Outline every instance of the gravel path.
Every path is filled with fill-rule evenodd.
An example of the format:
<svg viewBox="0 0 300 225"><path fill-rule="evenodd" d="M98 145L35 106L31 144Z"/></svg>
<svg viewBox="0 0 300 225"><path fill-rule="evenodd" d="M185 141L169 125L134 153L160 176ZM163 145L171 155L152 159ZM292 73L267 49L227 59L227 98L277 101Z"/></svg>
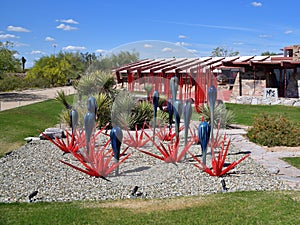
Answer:
<svg viewBox="0 0 300 225"><path fill-rule="evenodd" d="M61 151L48 141L32 141L8 155L0 159L0 202L23 202L28 201L28 197L33 191L38 190L36 201L57 201L90 200L124 199L130 197L130 194L135 186L139 187L137 193L144 198L166 198L178 196L185 196L209 194L223 191L220 178L210 176L202 172L192 164L196 162L190 158L184 162L175 165L165 163L157 159L130 148L132 155L120 166L120 176L109 176L111 183L99 178L91 177L68 166L58 161L60 159L76 165L79 165L70 153L63 155ZM265 168L250 157L249 157L224 177L229 192L252 190L260 191L281 190L288 190L292 189L276 176L272 174ZM245 153L235 146L231 146L229 152L226 162L231 162L241 158ZM192 153L199 154L200 145L194 145L191 148ZM144 147L148 150L153 150L152 144L148 144ZM209 155L207 161L211 161Z"/></svg>

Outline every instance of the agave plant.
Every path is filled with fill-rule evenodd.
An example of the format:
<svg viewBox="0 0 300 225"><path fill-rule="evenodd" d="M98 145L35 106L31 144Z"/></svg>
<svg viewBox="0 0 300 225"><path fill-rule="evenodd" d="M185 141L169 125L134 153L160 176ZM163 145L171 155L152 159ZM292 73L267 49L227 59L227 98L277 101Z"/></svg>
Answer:
<svg viewBox="0 0 300 225"><path fill-rule="evenodd" d="M210 145L212 146L211 150L212 156L212 163L211 161L212 168L210 168L203 163L202 163L200 159L190 152L189 152L191 156L195 159L198 164L194 164L195 166L204 172L210 175L211 176L218 176L220 177L224 175L249 156L251 154L247 154L237 161L232 162L231 164L224 169L224 166L228 151L230 144L230 139L228 142L226 148L225 147L226 136L224 136L224 138L222 142L222 146L221 150L220 150L217 158L216 159L214 148L214 144Z"/></svg>
<svg viewBox="0 0 300 225"><path fill-rule="evenodd" d="M179 138L176 138L175 142L171 141L172 142L168 142L167 149L161 141L159 145L158 146L151 138L151 140L155 147L162 155L158 155L145 150L138 150L146 154L161 160L167 163L172 163L176 164L176 163L181 161L193 143L193 141L189 141L180 152L179 149Z"/></svg>

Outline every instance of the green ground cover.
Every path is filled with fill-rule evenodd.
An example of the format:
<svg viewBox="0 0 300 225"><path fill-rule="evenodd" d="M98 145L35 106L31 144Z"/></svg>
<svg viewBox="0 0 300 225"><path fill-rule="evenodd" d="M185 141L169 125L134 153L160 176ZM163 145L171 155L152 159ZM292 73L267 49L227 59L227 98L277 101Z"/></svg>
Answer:
<svg viewBox="0 0 300 225"><path fill-rule="evenodd" d="M2 111L0 113L0 156L7 152L15 149L19 147L25 143L24 138L31 136L38 136L45 128L53 126L59 123L59 114L64 106L60 103L55 100L48 100L43 102L42 102L24 106L8 110ZM72 103L73 96L68 96L68 98Z"/></svg>
<svg viewBox="0 0 300 225"><path fill-rule="evenodd" d="M159 200L155 199L151 200L136 199L101 202L94 202L46 203L26 203L0 204L0 224L41 224L45 225L50 224L111 224L286 224L300 224L300 217L299 213L300 203L300 191L288 192L242 192L219 194L204 196L186 197L182 197L171 199Z"/></svg>
<svg viewBox="0 0 300 225"><path fill-rule="evenodd" d="M300 157L287 157L283 158L280 158L285 161L291 165L299 169L300 169Z"/></svg>
<svg viewBox="0 0 300 225"><path fill-rule="evenodd" d="M276 115L280 114L285 116L288 119L297 123L297 124L300 129L300 107L296 107L280 105L254 105L238 104L226 103L226 109L233 111L235 115L235 119L237 124L240 124L250 126L252 125L254 116L259 115L263 113L270 115Z"/></svg>

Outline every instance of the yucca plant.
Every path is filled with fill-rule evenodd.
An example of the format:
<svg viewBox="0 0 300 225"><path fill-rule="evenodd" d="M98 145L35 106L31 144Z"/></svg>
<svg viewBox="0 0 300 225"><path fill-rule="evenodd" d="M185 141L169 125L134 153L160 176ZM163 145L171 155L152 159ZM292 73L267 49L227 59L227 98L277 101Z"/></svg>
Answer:
<svg viewBox="0 0 300 225"><path fill-rule="evenodd" d="M61 91L57 91L57 95L55 99L59 102L63 104L64 105L66 109L71 109L72 107L68 102L66 98L66 95L64 91L62 89Z"/></svg>
<svg viewBox="0 0 300 225"><path fill-rule="evenodd" d="M110 122L111 122L111 116L110 118L111 113L112 101L110 97L105 93L100 93L100 94L96 96L97 106L98 106L97 111L97 118L98 126L101 127Z"/></svg>
<svg viewBox="0 0 300 225"><path fill-rule="evenodd" d="M231 124L235 123L234 122L235 117L233 112L229 110L227 110L225 104L224 104L220 103L222 104L217 104L214 109L214 127L218 127L220 125L221 128L228 128L230 125ZM200 118L204 117L204 120L210 122L210 108L208 104L202 104L204 105L200 106L200 112L201 117Z"/></svg>
<svg viewBox="0 0 300 225"><path fill-rule="evenodd" d="M79 81L74 84L74 88L77 90L78 94L80 97L81 99L81 96L87 96L92 95L98 93L101 88L101 84L98 81L97 76L97 72L93 72L95 73L91 73L83 75Z"/></svg>
<svg viewBox="0 0 300 225"><path fill-rule="evenodd" d="M131 114L133 109L135 105L135 102L132 95L129 92L125 91L120 91L118 95L116 97L112 105L111 115L112 125L114 126L118 126L122 128L128 128L131 118Z"/></svg>

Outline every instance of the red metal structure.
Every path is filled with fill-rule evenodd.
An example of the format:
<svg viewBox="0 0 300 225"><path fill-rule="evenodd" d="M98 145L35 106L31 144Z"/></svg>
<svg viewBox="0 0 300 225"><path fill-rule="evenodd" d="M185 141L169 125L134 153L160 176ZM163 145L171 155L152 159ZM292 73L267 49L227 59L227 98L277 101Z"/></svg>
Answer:
<svg viewBox="0 0 300 225"><path fill-rule="evenodd" d="M178 98L182 100L193 98L196 108L203 103L207 101L207 88L212 77L217 88L216 76L222 74L233 80L230 88L233 89L233 84L239 86L239 95L250 95L242 89L243 80L252 80L253 84L252 95L258 95L256 83L259 80L265 80L265 88L277 88L279 97L295 97L299 98L299 90L289 90L288 86L290 79L297 79L296 83L300 83L300 45L294 45L283 48L283 55L269 56L245 56L223 57L176 58L148 59L139 61L114 69L118 84L123 84L128 83L128 91L143 90L143 84L152 84L153 88L152 91L157 90L168 98L170 97L169 83L170 77L177 76L179 81L179 85ZM235 81L235 77L238 72L239 76L239 81ZM234 78L229 77L235 72ZM292 95L290 93L294 91L296 94ZM290 88L294 88L291 84Z"/></svg>

